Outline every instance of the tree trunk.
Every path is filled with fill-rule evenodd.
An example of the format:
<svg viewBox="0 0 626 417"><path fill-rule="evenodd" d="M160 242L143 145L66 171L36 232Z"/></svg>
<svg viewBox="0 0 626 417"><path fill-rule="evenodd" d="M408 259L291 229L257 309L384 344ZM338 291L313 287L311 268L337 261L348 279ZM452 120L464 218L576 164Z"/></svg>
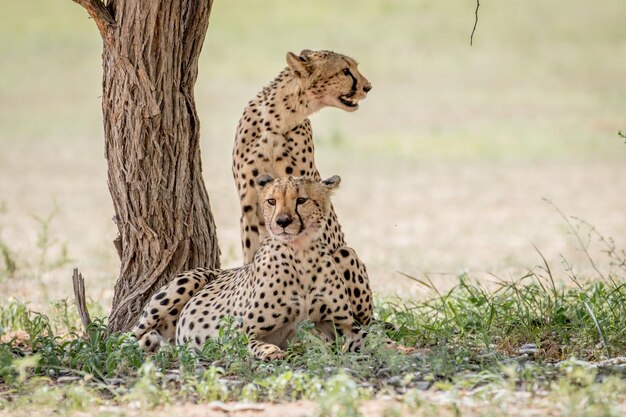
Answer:
<svg viewBox="0 0 626 417"><path fill-rule="evenodd" d="M155 291L183 270L201 266L219 268L219 250L207 192L202 178L199 142L199 122L194 100L193 90L197 76L198 59L207 29L212 0L109 0L106 5L99 0L73 0L84 6L96 23L103 38L103 110L105 141L105 155L108 165L108 183L114 205L119 235L115 242L121 261L120 274L116 284L109 324L109 331L128 331L136 320L143 306Z"/></svg>

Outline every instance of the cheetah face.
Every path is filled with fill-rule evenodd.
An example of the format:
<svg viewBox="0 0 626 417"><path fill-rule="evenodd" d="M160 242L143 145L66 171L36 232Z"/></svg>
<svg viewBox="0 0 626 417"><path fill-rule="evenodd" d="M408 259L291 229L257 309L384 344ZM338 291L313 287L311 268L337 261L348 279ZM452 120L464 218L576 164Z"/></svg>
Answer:
<svg viewBox="0 0 626 417"><path fill-rule="evenodd" d="M356 61L349 57L330 51L317 51L303 50L298 56L290 52L287 55L287 63L299 80L302 88L306 91L315 107L320 108L327 106L336 107L350 112L358 109L359 101L365 98L372 87L370 82L358 71Z"/></svg>
<svg viewBox="0 0 626 417"><path fill-rule="evenodd" d="M259 201L269 234L274 238L287 243L297 249L301 249L308 246L311 241L317 238L330 211L330 197L332 190L336 189L341 180L337 175L320 182L300 177L283 177L275 179L266 174L258 177L257 182L259 190Z"/></svg>

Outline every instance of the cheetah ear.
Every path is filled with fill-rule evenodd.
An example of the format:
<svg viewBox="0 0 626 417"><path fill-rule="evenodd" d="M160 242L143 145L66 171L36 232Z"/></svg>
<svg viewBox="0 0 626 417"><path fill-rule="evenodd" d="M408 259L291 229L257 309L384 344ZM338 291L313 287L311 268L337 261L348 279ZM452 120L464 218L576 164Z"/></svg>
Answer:
<svg viewBox="0 0 626 417"><path fill-rule="evenodd" d="M341 178L337 175L335 175L321 182L327 189L332 190L336 189L339 185L341 181Z"/></svg>
<svg viewBox="0 0 626 417"><path fill-rule="evenodd" d="M274 179L271 175L267 174L263 174L259 176L256 181L257 185L262 188L266 186L268 184L274 181Z"/></svg>
<svg viewBox="0 0 626 417"><path fill-rule="evenodd" d="M308 61L306 57L302 55L298 56L291 52L287 52L286 59L288 65L294 72L297 77L302 78L309 76L310 72L306 65Z"/></svg>

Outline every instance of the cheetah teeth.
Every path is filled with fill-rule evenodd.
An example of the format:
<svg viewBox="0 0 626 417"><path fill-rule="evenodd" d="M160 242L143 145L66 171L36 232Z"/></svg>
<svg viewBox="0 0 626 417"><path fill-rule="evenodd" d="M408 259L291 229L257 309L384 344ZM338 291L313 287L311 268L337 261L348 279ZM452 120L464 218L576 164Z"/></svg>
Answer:
<svg viewBox="0 0 626 417"><path fill-rule="evenodd" d="M352 98L347 96L340 96L339 99L343 104L350 107L354 107L358 105L358 100Z"/></svg>

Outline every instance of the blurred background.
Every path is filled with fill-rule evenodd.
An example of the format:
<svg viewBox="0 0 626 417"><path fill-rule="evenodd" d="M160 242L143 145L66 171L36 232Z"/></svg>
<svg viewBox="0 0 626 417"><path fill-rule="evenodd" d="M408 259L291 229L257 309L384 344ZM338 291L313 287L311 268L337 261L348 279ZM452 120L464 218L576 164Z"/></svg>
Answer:
<svg viewBox="0 0 626 417"><path fill-rule="evenodd" d="M623 0L551 2L536 0L484 1L472 48L469 44L476 3L427 0L296 0L216 0L202 55L196 94L201 121L204 174L215 214L224 266L240 265L238 203L230 171L231 151L236 125L247 102L285 66L285 52L306 49L331 49L354 57L374 88L355 114L327 108L312 117L319 168L323 176L342 175L342 189L336 193L335 204L348 241L368 266L373 287L380 294L420 297L424 289L400 273L430 278L440 287L457 282L455 277L464 271L480 280L514 279L542 262L534 244L552 266L555 273L571 267L592 278L592 268L568 224L548 200L565 213L591 223L604 238L614 238L617 249L626 248L626 145L616 132L626 128L626 4ZM50 299L71 297L71 268L77 265L86 277L88 296L108 306L119 263L112 242L116 234L106 180L101 113L101 42L96 28L83 9L69 0L1 1L0 30L0 289L3 298L13 296L38 304ZM599 268L611 266L602 242L592 235L588 250ZM583 225L579 234L586 246L589 228Z"/></svg>

